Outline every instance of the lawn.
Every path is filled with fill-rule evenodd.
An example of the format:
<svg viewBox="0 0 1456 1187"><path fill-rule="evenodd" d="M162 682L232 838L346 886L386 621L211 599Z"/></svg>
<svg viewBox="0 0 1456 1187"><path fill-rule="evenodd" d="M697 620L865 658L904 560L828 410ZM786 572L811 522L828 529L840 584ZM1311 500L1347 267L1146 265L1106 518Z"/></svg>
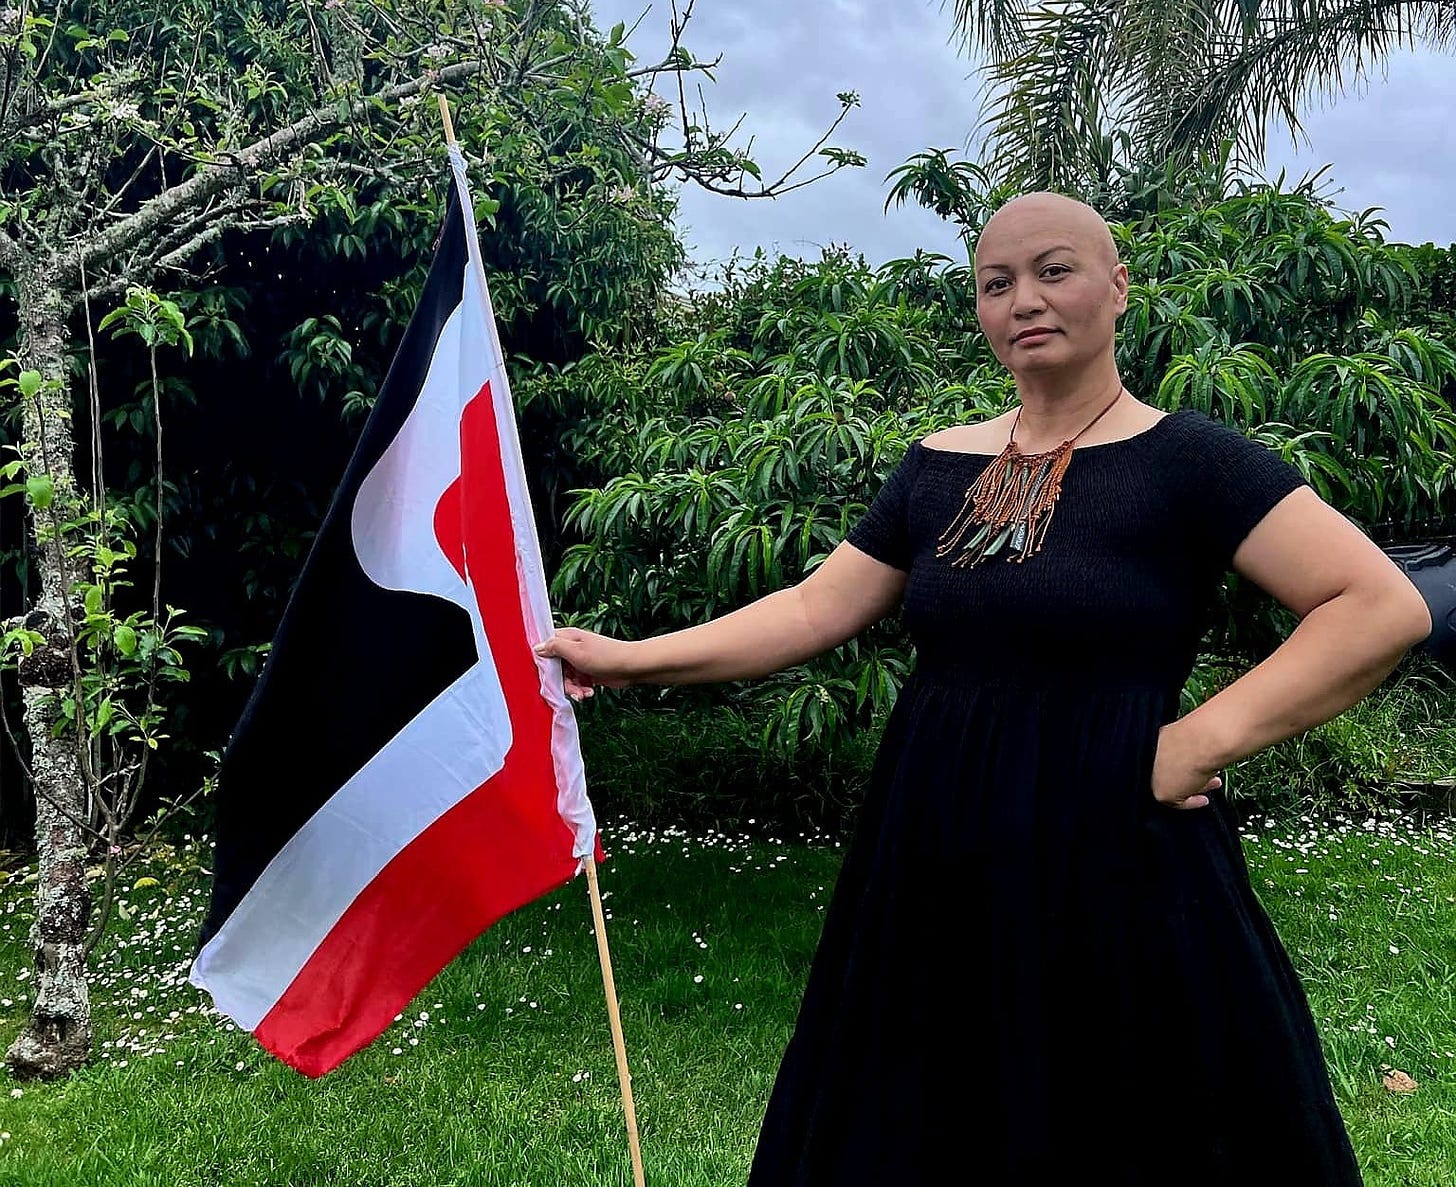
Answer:
<svg viewBox="0 0 1456 1187"><path fill-rule="evenodd" d="M578 882L503 921L440 976L375 1045L318 1083L303 1080L211 1013L184 977L205 895L206 845L185 843L156 850L123 901L127 917L97 959L97 1061L63 1084L0 1085L0 1183L44 1187L311 1185L627 1185L631 1180L584 884ZM613 858L602 877L650 1184L692 1187L741 1183L840 856L831 842L641 831L620 822L606 831ZM1338 817L1249 821L1244 841L1256 885L1304 977L1369 1187L1450 1187L1456 1158L1456 844L1449 820ZM0 888L0 1040L7 1043L24 1021L31 979L24 943L33 884L22 870ZM1415 1081L1414 1091L1393 1092L1384 1081L1396 1069Z"/></svg>

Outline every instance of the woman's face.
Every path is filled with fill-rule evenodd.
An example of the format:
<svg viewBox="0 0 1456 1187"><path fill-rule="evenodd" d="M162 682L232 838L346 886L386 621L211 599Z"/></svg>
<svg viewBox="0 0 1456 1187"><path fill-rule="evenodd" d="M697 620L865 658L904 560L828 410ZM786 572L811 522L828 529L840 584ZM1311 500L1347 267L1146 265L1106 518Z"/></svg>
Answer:
<svg viewBox="0 0 1456 1187"><path fill-rule="evenodd" d="M1127 306L1127 269L1120 263L1105 223L1088 207L1057 195L1028 195L1001 208L987 224L976 249L977 318L997 357L1013 374L1082 367L1112 352L1117 319Z"/></svg>

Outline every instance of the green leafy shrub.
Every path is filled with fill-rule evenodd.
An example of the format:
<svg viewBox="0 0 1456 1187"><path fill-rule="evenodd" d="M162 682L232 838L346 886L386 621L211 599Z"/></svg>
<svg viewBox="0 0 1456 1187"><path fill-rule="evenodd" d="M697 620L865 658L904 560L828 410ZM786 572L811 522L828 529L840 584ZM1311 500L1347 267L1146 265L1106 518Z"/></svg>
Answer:
<svg viewBox="0 0 1456 1187"><path fill-rule="evenodd" d="M1229 794L1237 800L1252 800L1264 808L1311 807L1339 809L1419 805L1450 812L1456 790L1456 678L1417 655L1405 662L1398 674L1364 700L1333 720L1250 758L1235 768L1228 782Z"/></svg>
<svg viewBox="0 0 1456 1187"><path fill-rule="evenodd" d="M843 834L852 823L871 769L880 732L879 723L850 734L834 749L804 747L791 754L761 746L764 723L734 704L685 702L670 697L667 703L643 706L632 697L605 697L580 709L582 745L595 809L600 819L623 816L640 825L681 825L704 829L747 830L783 835L796 832Z"/></svg>

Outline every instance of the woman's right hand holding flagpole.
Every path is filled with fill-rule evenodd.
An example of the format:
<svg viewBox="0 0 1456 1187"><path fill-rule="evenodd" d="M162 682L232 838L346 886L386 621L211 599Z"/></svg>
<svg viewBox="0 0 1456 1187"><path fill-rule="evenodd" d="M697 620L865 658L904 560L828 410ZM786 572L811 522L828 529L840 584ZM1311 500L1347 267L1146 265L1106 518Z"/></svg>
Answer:
<svg viewBox="0 0 1456 1187"><path fill-rule="evenodd" d="M811 575L797 585L770 594L708 623L637 641L626 641L566 626L536 647L537 655L561 659L567 694L578 700L592 695L594 687L623 687L637 683L670 684L710 683L756 678L799 664L850 639L899 605L907 574L872 558L850 544L841 544Z"/></svg>

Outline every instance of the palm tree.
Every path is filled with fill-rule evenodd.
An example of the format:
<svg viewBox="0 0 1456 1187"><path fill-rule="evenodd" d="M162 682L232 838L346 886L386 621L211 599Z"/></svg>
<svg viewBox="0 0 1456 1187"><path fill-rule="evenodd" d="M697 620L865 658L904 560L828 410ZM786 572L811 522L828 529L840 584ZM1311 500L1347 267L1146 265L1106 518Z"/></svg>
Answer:
<svg viewBox="0 0 1456 1187"><path fill-rule="evenodd" d="M1446 52L1456 46L1456 4L1441 0L953 0L956 25L968 48L985 51L990 59L984 116L992 175L1016 189L1057 188L1092 198L1108 195L1130 168L1160 168L1168 161L1190 161L1231 144L1236 165L1254 166L1263 158L1269 121L1279 115L1298 137L1301 112L1311 100L1333 97L1370 79L1398 48L1422 46Z"/></svg>

